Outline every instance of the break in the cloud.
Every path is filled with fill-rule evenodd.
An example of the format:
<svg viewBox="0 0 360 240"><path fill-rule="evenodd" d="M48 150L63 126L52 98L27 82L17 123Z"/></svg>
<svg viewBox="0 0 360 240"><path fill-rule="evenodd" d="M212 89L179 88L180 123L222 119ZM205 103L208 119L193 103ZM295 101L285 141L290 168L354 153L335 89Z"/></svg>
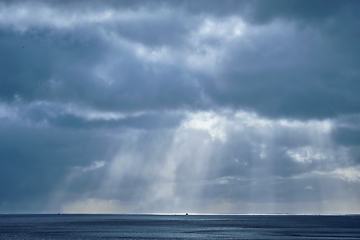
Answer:
<svg viewBox="0 0 360 240"><path fill-rule="evenodd" d="M355 1L155 1L0 1L0 212L100 212L123 213L166 212L250 213L278 212L307 213L360 213L360 159L360 94L359 2Z"/></svg>

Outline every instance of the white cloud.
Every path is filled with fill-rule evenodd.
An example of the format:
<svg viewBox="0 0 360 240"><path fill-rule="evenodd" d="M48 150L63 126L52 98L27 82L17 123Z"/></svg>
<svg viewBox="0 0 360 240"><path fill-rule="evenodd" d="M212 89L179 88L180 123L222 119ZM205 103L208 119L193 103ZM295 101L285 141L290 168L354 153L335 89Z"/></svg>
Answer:
<svg viewBox="0 0 360 240"><path fill-rule="evenodd" d="M0 119L3 118L15 118L17 115L17 113L16 109L13 108L6 104L4 104L0 102Z"/></svg>
<svg viewBox="0 0 360 240"><path fill-rule="evenodd" d="M214 141L216 139L220 139L223 141L227 140L226 139L226 135L225 130L227 122L227 119L223 116L217 114L213 112L201 112L197 113L190 113L188 117L188 120L183 123L182 127L186 129L190 129L203 130L207 131ZM178 130L181 131L181 129Z"/></svg>
<svg viewBox="0 0 360 240"><path fill-rule="evenodd" d="M309 163L313 161L324 160L328 159L328 156L321 152L324 150L320 149L314 149L314 148L310 146L305 146L307 147L303 147L295 149L287 150L287 154L295 160L299 162L305 163Z"/></svg>
<svg viewBox="0 0 360 240"><path fill-rule="evenodd" d="M303 188L306 190L315 190L314 187L310 186L307 186Z"/></svg>
<svg viewBox="0 0 360 240"><path fill-rule="evenodd" d="M228 18L224 20L214 19L209 17L204 19L204 20L199 27L198 31L194 33L194 41L197 42L209 38L217 38L217 40L230 40L236 37L243 35L246 29L246 25L241 18L233 17Z"/></svg>
<svg viewBox="0 0 360 240"><path fill-rule="evenodd" d="M353 166L349 167L335 167L326 171L327 170L319 171L317 170L305 173L295 177L296 178L300 178L319 177L323 177L336 179L340 179L347 182L352 183L350 182L357 183L355 182L360 183L360 167L358 166ZM329 160L327 164L334 164L334 160L330 161Z"/></svg>
<svg viewBox="0 0 360 240"><path fill-rule="evenodd" d="M91 165L83 167L75 167L75 169L78 169L84 172L92 171L100 168L104 167L106 163L105 161L96 161L91 164Z"/></svg>
<svg viewBox="0 0 360 240"><path fill-rule="evenodd" d="M350 167L348 168L339 168L333 171L331 174L333 174L337 177L338 177L346 181L351 182L360 182L360 167Z"/></svg>
<svg viewBox="0 0 360 240"><path fill-rule="evenodd" d="M140 8L136 10L132 10L128 9L122 10L105 7L101 7L97 9L93 9L80 6L67 9L65 12L61 7L57 8L48 4L31 2L33 3L26 3L10 4L0 3L0 25L5 26L11 26L20 31L25 31L32 27L53 27L63 29L68 29L87 24L103 24L121 22L146 21L162 18L171 14L167 9L163 8L159 9L155 12L149 10L144 8Z"/></svg>

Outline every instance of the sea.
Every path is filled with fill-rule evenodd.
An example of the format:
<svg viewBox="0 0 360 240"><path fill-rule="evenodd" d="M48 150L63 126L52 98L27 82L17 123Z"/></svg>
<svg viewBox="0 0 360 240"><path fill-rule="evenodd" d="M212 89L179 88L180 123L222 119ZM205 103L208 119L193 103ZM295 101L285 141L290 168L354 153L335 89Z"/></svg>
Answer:
<svg viewBox="0 0 360 240"><path fill-rule="evenodd" d="M360 215L241 215L191 215L180 214L174 215L118 214L42 214L1 214L0 219L0 239L360 239Z"/></svg>

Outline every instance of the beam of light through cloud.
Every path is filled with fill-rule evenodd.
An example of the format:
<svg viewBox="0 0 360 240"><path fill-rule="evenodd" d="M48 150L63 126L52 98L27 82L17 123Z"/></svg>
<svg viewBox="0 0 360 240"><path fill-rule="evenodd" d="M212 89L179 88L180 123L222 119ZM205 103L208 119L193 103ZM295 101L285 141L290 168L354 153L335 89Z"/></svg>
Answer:
<svg viewBox="0 0 360 240"><path fill-rule="evenodd" d="M317 195L318 191L308 191L333 186L321 181L319 186L318 178L325 176L338 184L359 184L354 181L359 179L354 168L333 170L333 165L340 164L334 156L342 149L335 149L329 137L333 123L327 120L308 122L264 119L251 112L230 112L226 111L220 114L213 112L188 113L183 123L176 129L160 134L156 132L130 131L124 137L124 145L109 164L108 172L98 190L97 199L106 196L127 206L134 212L176 212L189 211L226 213L239 212L274 212L279 211L296 212L296 210L307 212L316 209L323 199ZM300 191L303 196L289 198L287 191ZM331 196L335 202L344 196ZM307 202L307 206L303 208L299 205L303 201ZM236 202L240 201L250 202L241 206ZM345 191L341 194L352 196L354 194ZM257 210L254 206L258 206L262 201L264 205ZM135 203L144 199L140 207ZM298 144L304 145L299 151ZM338 206L334 211L342 211ZM208 204L203 207L203 200ZM324 211L317 209L318 214ZM288 188L297 186L292 190ZM325 200L330 196L324 196Z"/></svg>

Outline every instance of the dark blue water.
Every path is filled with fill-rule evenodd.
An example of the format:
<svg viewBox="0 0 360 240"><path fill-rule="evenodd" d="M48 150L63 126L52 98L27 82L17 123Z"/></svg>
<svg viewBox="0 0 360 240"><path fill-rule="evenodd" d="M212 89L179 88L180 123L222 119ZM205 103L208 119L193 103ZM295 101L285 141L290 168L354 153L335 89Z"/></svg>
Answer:
<svg viewBox="0 0 360 240"><path fill-rule="evenodd" d="M188 215L116 215L65 215L0 215L0 239L116 239L120 238L143 239L360 239L360 215L336 216L262 215Z"/></svg>

